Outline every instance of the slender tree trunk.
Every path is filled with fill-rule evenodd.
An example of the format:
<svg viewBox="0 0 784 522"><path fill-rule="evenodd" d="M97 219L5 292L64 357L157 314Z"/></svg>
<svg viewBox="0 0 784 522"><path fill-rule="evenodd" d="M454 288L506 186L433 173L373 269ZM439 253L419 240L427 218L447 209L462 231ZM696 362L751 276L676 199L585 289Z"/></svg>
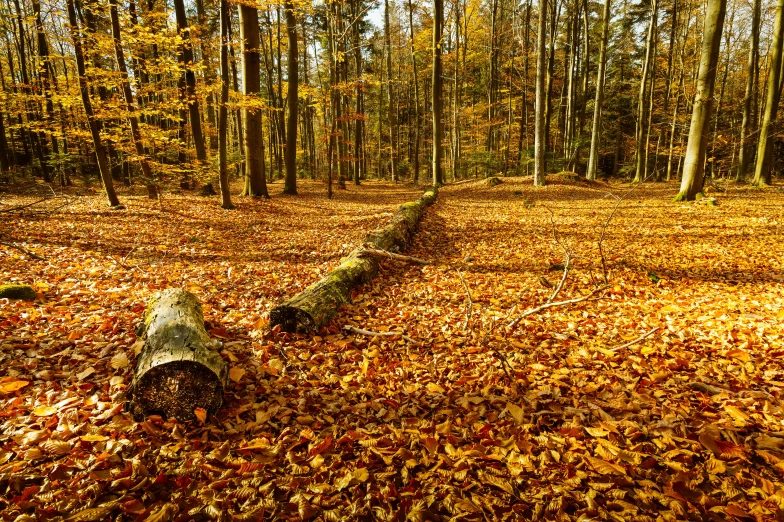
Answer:
<svg viewBox="0 0 784 522"><path fill-rule="evenodd" d="M187 97L191 134L195 145L197 160L206 161L207 157L201 123L198 99L196 95L196 78L193 69L195 65L192 48L190 42L190 32L183 0L174 0L175 13L177 26L182 38L183 42L179 51L179 60L185 71L184 75L186 88L185 92Z"/></svg>
<svg viewBox="0 0 784 522"><path fill-rule="evenodd" d="M152 172L146 158L138 123L135 113L134 97L131 88L121 40L119 20L117 9L117 0L109 0L112 31L116 61L121 75L121 87L126 104L126 108L136 152L139 159L143 175L143 179L148 188L148 194L152 197L157 196L157 190L150 190L154 185Z"/></svg>
<svg viewBox="0 0 784 522"><path fill-rule="evenodd" d="M355 185L360 185L363 172L362 168L363 164L362 158L364 154L363 145L363 127L364 121L361 116L363 113L363 104L364 86L362 62L362 51L360 43L360 35L359 26L365 16L359 14L362 8L359 0L355 0L351 2L352 10L352 17L355 21L352 25L352 33L354 52L356 75L356 106L355 110L356 114L354 134L354 154L353 177Z"/></svg>
<svg viewBox="0 0 784 522"><path fill-rule="evenodd" d="M49 54L49 50L42 22L41 15L40 0L33 0L32 2L35 19L35 25L37 38L38 58L39 69L38 73L42 90L45 98L45 110L46 114L45 121L46 126L50 128L54 128L54 112L52 100L52 93L49 70L51 64ZM42 168L45 174L45 179L50 176L49 170L53 163L52 159L49 155L45 145L45 133L39 133L42 146L43 157L44 157ZM51 137L52 151L55 157L59 156L59 149L56 137L52 133Z"/></svg>
<svg viewBox="0 0 784 522"><path fill-rule="evenodd" d="M646 46L645 60L643 66L642 76L640 82L640 87L638 99L638 114L636 128L636 150L635 159L636 163L635 182L640 182L645 178L646 138L646 129L648 116L647 93L648 79L654 58L655 50L655 46L654 42L658 17L658 4L657 0L652 0L651 13Z"/></svg>
<svg viewBox="0 0 784 522"><path fill-rule="evenodd" d="M442 39L444 20L443 0L434 0L433 38L432 91L433 137L432 167L433 179L433 185L437 187L443 184L444 180L442 163L444 154L443 147L443 89L442 66Z"/></svg>
<svg viewBox="0 0 784 522"><path fill-rule="evenodd" d="M770 184L772 180L771 160L773 149L773 142L770 138L775 128L780 94L779 86L781 73L782 49L784 42L784 0L779 0L777 4L772 44L770 54L770 69L766 97L766 103L762 123L760 127L753 185L758 186L764 186Z"/></svg>
<svg viewBox="0 0 784 522"><path fill-rule="evenodd" d="M415 125L414 134L413 171L413 182L418 184L420 164L419 166L420 146L421 110L419 100L420 95L419 90L418 71L414 43L413 4L413 0L409 0L409 15L410 45L411 59L413 72L414 86Z"/></svg>
<svg viewBox="0 0 784 522"><path fill-rule="evenodd" d="M288 117L286 136L285 157L286 176L283 193L297 195L296 167L298 102L298 90L299 86L298 73L299 60L296 21L293 4L289 1L285 6L286 28L288 44L288 85L287 89Z"/></svg>
<svg viewBox="0 0 784 522"><path fill-rule="evenodd" d="M680 193L676 197L676 201L695 199L697 194L702 191L704 179L705 156L707 145L707 138L712 109L716 73L724 19L726 10L726 0L708 0L704 23L703 38L697 83L686 155L684 159L684 167ZM784 0L780 0L779 6L784 5Z"/></svg>
<svg viewBox="0 0 784 522"><path fill-rule="evenodd" d="M240 3L239 9L240 19L240 37L242 41L242 62L243 80L242 87L243 95L250 101L259 99L260 91L259 26L257 9ZM246 106L243 110L243 115L245 131L246 173L246 195L269 198L266 182L265 165L263 154L263 146L259 145L262 140L262 110L258 108L250 108Z"/></svg>
<svg viewBox="0 0 784 522"><path fill-rule="evenodd" d="M392 177L395 182L399 181L398 164L398 146L397 139L398 133L395 101L395 91L393 83L391 38L390 25L389 0L385 0L384 21L384 34L386 50L387 88L388 114L388 118L390 130L391 161Z"/></svg>
<svg viewBox="0 0 784 522"><path fill-rule="evenodd" d="M227 167L227 149L228 135L227 130L229 91L229 63L228 50L230 43L228 32L230 22L228 0L219 0L220 6L220 76L221 83L220 100L218 119L219 180L223 209L233 209ZM263 161L263 152L261 156Z"/></svg>
<svg viewBox="0 0 784 522"><path fill-rule="evenodd" d="M109 205L113 208L123 208L115 192L105 149L100 137L98 123L93 112L85 70L85 63L81 40L82 36L79 27L74 6L74 0L66 0L70 26L79 79L80 91L83 105L88 122L95 149L100 174Z"/></svg>
<svg viewBox="0 0 784 522"><path fill-rule="evenodd" d="M606 61L608 38L609 32L611 0L605 0L603 12L602 27L602 35L601 39L596 88L594 111L592 126L590 151L586 177L590 180L596 180L599 151L599 142L601 130L601 122L606 70Z"/></svg>
<svg viewBox="0 0 784 522"><path fill-rule="evenodd" d="M754 125L754 117L752 113L752 100L755 90L755 72L759 47L759 30L761 14L761 0L754 0L750 43L746 74L746 85L743 106L743 113L740 133L738 167L736 181L742 181L746 178L752 152L751 144L748 139L752 133Z"/></svg>
<svg viewBox="0 0 784 522"><path fill-rule="evenodd" d="M546 35L547 0L539 0L539 16L537 32L537 38L536 91L535 121L534 154L534 186L545 186L546 164L545 154L547 141L546 130L546 93L545 89L546 63L545 49Z"/></svg>

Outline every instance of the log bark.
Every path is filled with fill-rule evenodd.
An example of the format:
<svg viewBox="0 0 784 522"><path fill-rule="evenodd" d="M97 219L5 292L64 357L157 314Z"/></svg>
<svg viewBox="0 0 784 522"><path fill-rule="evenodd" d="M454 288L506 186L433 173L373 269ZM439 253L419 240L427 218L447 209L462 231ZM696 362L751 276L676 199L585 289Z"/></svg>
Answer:
<svg viewBox="0 0 784 522"><path fill-rule="evenodd" d="M211 349L209 337L205 329L201 306L195 295L181 289L166 289L152 298L138 328L145 343L137 361L134 378L129 391L131 413L137 418L156 413L185 422L195 420L195 408L201 408L214 415L222 404L224 387L227 383L228 367L224 359L216 352Z"/></svg>
<svg viewBox="0 0 784 522"><path fill-rule="evenodd" d="M280 325L281 329L288 332L305 333L315 332L337 314L339 307L349 302L351 292L358 286L369 282L378 273L379 261L374 255L364 251L366 246L371 249L398 252L404 250L411 240L426 207L434 204L437 194L436 188L429 188L418 200L403 204L397 211L387 226L369 233L364 240L364 245L354 250L350 255L343 259L340 265L326 276L300 293L273 309L270 314L270 323L272 327Z"/></svg>

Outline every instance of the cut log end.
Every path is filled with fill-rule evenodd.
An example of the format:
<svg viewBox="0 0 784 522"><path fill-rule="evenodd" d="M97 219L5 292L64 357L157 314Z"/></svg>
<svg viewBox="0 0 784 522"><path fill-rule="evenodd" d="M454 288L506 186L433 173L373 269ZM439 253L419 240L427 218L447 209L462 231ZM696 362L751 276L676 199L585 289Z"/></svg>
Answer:
<svg viewBox="0 0 784 522"><path fill-rule="evenodd" d="M195 418L194 410L201 407L212 414L216 413L222 402L223 389L228 377L227 364L218 353L210 349L210 340L205 328L200 304L197 298L185 290L177 289L168 289L153 297L150 301L138 331L146 341L137 361L134 380L129 391L130 404L129 409L137 418L152 414L160 414L183 421L189 421Z"/></svg>
<svg viewBox="0 0 784 522"><path fill-rule="evenodd" d="M316 330L316 325L312 316L306 311L296 307L288 306L284 304L277 307L270 312L270 323L274 325L280 325L281 329L286 332L308 333Z"/></svg>
<svg viewBox="0 0 784 522"><path fill-rule="evenodd" d="M194 412L195 408L202 408L211 414L216 414L222 403L223 385L216 374L205 366L197 362L183 360L157 366L144 373L134 385L130 410L136 419L140 420L148 415L159 414L167 418L174 418L182 422L189 422L196 419Z"/></svg>

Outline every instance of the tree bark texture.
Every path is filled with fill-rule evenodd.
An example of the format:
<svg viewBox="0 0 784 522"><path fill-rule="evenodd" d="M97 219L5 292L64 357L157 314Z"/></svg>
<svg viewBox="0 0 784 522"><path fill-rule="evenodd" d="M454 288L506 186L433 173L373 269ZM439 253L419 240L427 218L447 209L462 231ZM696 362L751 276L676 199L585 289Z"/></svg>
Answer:
<svg viewBox="0 0 784 522"><path fill-rule="evenodd" d="M251 107L244 106L243 115L245 131L244 140L244 148L246 156L246 186L245 195L269 198L266 181L262 142L262 107ZM241 4L239 8L242 46L242 68L243 74L242 91L244 96L257 100L260 90L260 64L259 53L260 39L258 17L258 13L256 8Z"/></svg>
<svg viewBox="0 0 784 522"><path fill-rule="evenodd" d="M443 92L442 63L442 36L444 21L443 0L434 0L433 42L432 89L433 139L432 169L433 173L433 185L437 187L444 183L443 169L442 165L444 153L443 146Z"/></svg>
<svg viewBox="0 0 784 522"><path fill-rule="evenodd" d="M167 289L154 296L149 303L137 332L144 340L144 345L138 357L133 381L129 390L130 410L136 418L156 413L185 422L195 419L195 408L201 408L214 415L223 403L223 392L228 376L228 364L210 345L210 340L205 328L201 306L198 300L193 294L181 289Z"/></svg>
<svg viewBox="0 0 784 522"><path fill-rule="evenodd" d="M601 130L601 116L605 81L606 59L610 20L610 14L611 0L605 0L603 12L603 19L602 36L598 68L593 121L592 124L591 141L588 166L586 176L588 180L596 180L599 150L599 141Z"/></svg>
<svg viewBox="0 0 784 522"><path fill-rule="evenodd" d="M288 82L287 93L288 115L285 150L284 155L286 172L283 193L297 195L296 169L298 100L298 88L299 84L298 71L298 46L295 14L292 2L287 2L285 8L286 28L288 43Z"/></svg>
<svg viewBox="0 0 784 522"><path fill-rule="evenodd" d="M545 50L546 34L547 0L540 0L537 34L537 46L536 50L537 56L536 71L535 102L534 175L534 186L545 186L546 163L545 152L547 140L545 125L546 97L545 89L546 61Z"/></svg>
<svg viewBox="0 0 784 522"><path fill-rule="evenodd" d="M229 80L228 49L229 45L228 26L230 22L229 15L228 0L220 0L220 73L221 85L218 120L219 178L220 190L222 201L222 209L234 209L231 199L230 188L227 169L227 153L228 135L227 130L229 90Z"/></svg>
<svg viewBox="0 0 784 522"><path fill-rule="evenodd" d="M717 65L723 25L726 9L726 0L709 0L704 21L703 39L692 115L686 152L680 193L676 196L676 200L694 200L697 194L702 191L709 124L711 117ZM784 4L784 0L780 0L779 5Z"/></svg>
<svg viewBox="0 0 784 522"><path fill-rule="evenodd" d="M338 313L338 308L350 301L350 294L357 286L368 282L376 275L379 265L375 256L363 254L364 247L359 247L343 260L340 265L326 276L300 293L273 309L270 314L270 326L280 325L281 329L288 332L308 333L316 331ZM366 236L364 243L369 248L394 252L403 251L410 242L426 207L434 204L437 194L437 188L430 188L418 200L403 204L397 211L387 226L372 232Z"/></svg>
<svg viewBox="0 0 784 522"><path fill-rule="evenodd" d="M751 154L751 147L748 138L754 126L752 111L752 102L755 86L755 66L759 49L759 30L761 11L761 0L754 0L750 43L746 74L747 74L741 127L739 145L739 150L738 169L736 178L739 182L746 178Z"/></svg>
<svg viewBox="0 0 784 522"><path fill-rule="evenodd" d="M775 125L780 95L780 85L782 50L784 39L782 32L784 28L784 0L779 0L777 4L773 38L770 54L770 69L766 97L766 103L762 123L760 127L753 184L757 186L763 186L771 183L771 159L773 147L773 143L770 137Z"/></svg>

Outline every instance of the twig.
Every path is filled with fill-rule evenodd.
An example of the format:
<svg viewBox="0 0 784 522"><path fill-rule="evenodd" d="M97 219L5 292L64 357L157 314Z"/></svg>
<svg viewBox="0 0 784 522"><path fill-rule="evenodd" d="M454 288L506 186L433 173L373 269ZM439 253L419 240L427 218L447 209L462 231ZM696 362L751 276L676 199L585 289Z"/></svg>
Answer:
<svg viewBox="0 0 784 522"><path fill-rule="evenodd" d="M598 292L607 288L607 284L594 289L589 293L584 296L578 298L555 302L549 302L534 308L528 310L519 316L508 325L509 328L513 328L524 318L548 308L578 303L587 300Z"/></svg>
<svg viewBox="0 0 784 522"><path fill-rule="evenodd" d="M552 303L561 291L566 280L570 267L570 263L572 255L570 251L566 251L565 262L562 277L555 289L553 293L546 303Z"/></svg>
<svg viewBox="0 0 784 522"><path fill-rule="evenodd" d="M29 256L37 260L43 261L47 261L47 259L36 254L22 247L12 243L3 241L0 241L0 244L20 251Z"/></svg>
<svg viewBox="0 0 784 522"><path fill-rule="evenodd" d="M400 332L391 331L385 332L376 332L359 328L349 325L345 325L343 329L350 332L361 335L374 336L380 336L393 337L400 336L404 340L413 343L417 343L414 339Z"/></svg>
<svg viewBox="0 0 784 522"><path fill-rule="evenodd" d="M611 351L615 351L629 347L640 342L648 337L652 335L656 332L662 328L660 327L656 327L652 329L633 340L619 346L609 349Z"/></svg>
<svg viewBox="0 0 784 522"><path fill-rule="evenodd" d="M383 250L378 249L364 248L360 254L368 254L373 255L379 257L386 257L392 259L426 265L431 264L427 261L419 258L394 253Z"/></svg>
<svg viewBox="0 0 784 522"><path fill-rule="evenodd" d="M0 213L4 213L9 212L22 210L26 208L31 207L38 204L53 198L45 197L42 199L40 199L31 203L27 204L0 210Z"/></svg>
<svg viewBox="0 0 784 522"><path fill-rule="evenodd" d="M463 330L466 330L472 315L473 306L473 302L471 294L469 289L460 271L457 269L457 273L464 288L466 292L468 299L468 303L466 309L466 316L463 328Z"/></svg>

